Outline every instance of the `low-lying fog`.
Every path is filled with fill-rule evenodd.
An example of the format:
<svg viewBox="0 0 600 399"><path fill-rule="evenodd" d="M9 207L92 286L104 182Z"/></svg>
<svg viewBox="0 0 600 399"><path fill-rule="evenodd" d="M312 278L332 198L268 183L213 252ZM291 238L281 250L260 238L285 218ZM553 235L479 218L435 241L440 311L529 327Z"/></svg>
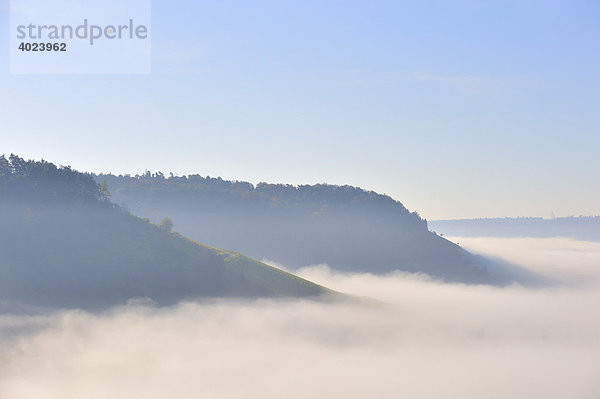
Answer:
<svg viewBox="0 0 600 399"><path fill-rule="evenodd" d="M174 308L160 309L134 304L99 315L68 311L48 317L0 316L0 399L203 398L461 398L600 398L600 244L558 239L453 238L466 249L507 259L560 282L551 288L494 287L445 284L419 276L398 273L386 276L335 273L323 265L302 269L298 274L337 290L377 300L370 304L324 304L307 301L278 301L185 303Z"/></svg>

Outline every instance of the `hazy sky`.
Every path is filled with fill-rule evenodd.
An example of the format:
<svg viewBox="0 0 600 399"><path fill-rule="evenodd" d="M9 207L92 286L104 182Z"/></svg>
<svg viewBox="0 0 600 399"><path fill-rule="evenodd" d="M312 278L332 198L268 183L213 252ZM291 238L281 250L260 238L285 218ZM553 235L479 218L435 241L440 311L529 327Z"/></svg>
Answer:
<svg viewBox="0 0 600 399"><path fill-rule="evenodd" d="M0 94L0 152L45 159L86 171L136 173L146 169L200 174L251 181L352 184L389 194L428 219L494 216L600 214L600 170L597 151L600 145L600 39L600 4L596 1L341 1L156 1L152 1L153 72L149 75L22 76L8 74L8 36L1 35ZM0 11L2 29L8 26L7 1L1 0Z"/></svg>

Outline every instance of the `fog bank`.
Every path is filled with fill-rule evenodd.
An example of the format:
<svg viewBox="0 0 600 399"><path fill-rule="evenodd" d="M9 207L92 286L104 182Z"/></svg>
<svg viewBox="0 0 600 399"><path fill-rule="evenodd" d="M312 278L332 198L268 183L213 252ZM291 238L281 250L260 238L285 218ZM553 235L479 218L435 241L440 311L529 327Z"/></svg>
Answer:
<svg viewBox="0 0 600 399"><path fill-rule="evenodd" d="M385 276L339 273L321 265L301 269L299 275L337 290L374 299L382 304L327 304L305 301L215 301L182 304L166 309L132 304L98 315L79 312L63 312L45 317L0 316L0 398L180 398L400 398L596 398L600 397L600 248L599 244L553 239L460 239L460 244L470 250L500 257L566 283L555 287L530 289L517 286L502 288L441 283L427 277L396 273Z"/></svg>

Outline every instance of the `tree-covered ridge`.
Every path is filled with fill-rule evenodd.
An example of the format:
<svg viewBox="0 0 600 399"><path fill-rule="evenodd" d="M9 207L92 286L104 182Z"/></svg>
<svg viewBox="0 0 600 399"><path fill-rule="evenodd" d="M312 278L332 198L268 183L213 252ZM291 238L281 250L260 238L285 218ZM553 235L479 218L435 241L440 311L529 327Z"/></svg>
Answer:
<svg viewBox="0 0 600 399"><path fill-rule="evenodd" d="M108 193L105 186L97 183L91 174L85 174L74 170L69 166L62 166L58 167L52 163L45 161L26 160L12 153L7 160L5 155L0 155L0 201L4 200L46 203L75 203L86 204L107 203Z"/></svg>
<svg viewBox="0 0 600 399"><path fill-rule="evenodd" d="M489 275L484 261L428 230L426 221L389 196L355 187L324 184L308 185L272 184L262 183L254 185L247 182L233 181L195 175L166 177L161 173L147 173L135 176L96 175L96 181L106 182L114 202L128 208L134 213L157 223L167 215L179 232L208 245L235 250L257 259L268 259L292 268L324 263L336 269L357 272L385 273L397 270L424 273L447 280L474 283L499 283L501 279Z"/></svg>
<svg viewBox="0 0 600 399"><path fill-rule="evenodd" d="M150 195L149 200L159 200L176 197L183 201L201 201L218 207L234 205L251 211L267 207L270 212L285 211L296 211L314 214L327 214L342 211L363 211L384 213L388 216L394 215L418 225L426 226L426 222L415 212L411 212L399 202L388 196L349 185L340 186L327 184L301 185L261 183L256 185L242 181L231 181L220 178L206 177L196 174L184 176L174 176L166 177L162 172L154 173L147 172L141 176L103 174L96 176L97 181L106 181L117 198L122 194L135 197L143 192Z"/></svg>

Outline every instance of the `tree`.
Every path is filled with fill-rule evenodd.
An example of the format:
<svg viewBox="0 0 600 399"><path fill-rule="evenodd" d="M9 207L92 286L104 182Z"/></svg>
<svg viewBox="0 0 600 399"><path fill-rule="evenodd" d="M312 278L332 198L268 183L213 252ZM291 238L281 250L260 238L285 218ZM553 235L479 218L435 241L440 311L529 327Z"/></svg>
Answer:
<svg viewBox="0 0 600 399"><path fill-rule="evenodd" d="M174 226L174 224L170 217L164 217L159 224L159 227L164 230L170 232L171 232Z"/></svg>
<svg viewBox="0 0 600 399"><path fill-rule="evenodd" d="M4 155L0 155L0 176L9 176L11 173L11 166L9 162Z"/></svg>
<svg viewBox="0 0 600 399"><path fill-rule="evenodd" d="M111 195L109 191L107 181L106 183L106 180L99 185L99 189L101 200L108 201Z"/></svg>
<svg viewBox="0 0 600 399"><path fill-rule="evenodd" d="M21 158L16 155L11 153L9 159L13 170L13 174L20 176L23 175L23 176L27 174L27 161L26 161L22 158Z"/></svg>

